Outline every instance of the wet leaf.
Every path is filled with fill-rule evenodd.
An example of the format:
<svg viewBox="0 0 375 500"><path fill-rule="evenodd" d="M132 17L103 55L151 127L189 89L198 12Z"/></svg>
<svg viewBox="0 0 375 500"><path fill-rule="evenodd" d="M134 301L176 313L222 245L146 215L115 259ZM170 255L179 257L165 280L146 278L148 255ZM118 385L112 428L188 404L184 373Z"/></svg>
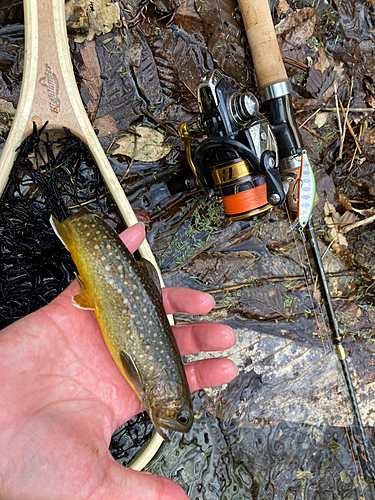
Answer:
<svg viewBox="0 0 375 500"><path fill-rule="evenodd" d="M318 54L317 62L310 68L309 75L306 82L306 89L315 97L319 98L323 98L323 95L332 84L334 80L334 73L331 69L331 65L326 56L323 48L321 47Z"/></svg>
<svg viewBox="0 0 375 500"><path fill-rule="evenodd" d="M116 122L112 116L110 115L104 115L94 121L94 125L95 129L98 131L98 137L104 137L109 136L118 132L119 131L117 127Z"/></svg>
<svg viewBox="0 0 375 500"><path fill-rule="evenodd" d="M315 119L314 121L315 125L319 128L323 127L327 121L328 117L328 112L322 112L317 114Z"/></svg>
<svg viewBox="0 0 375 500"><path fill-rule="evenodd" d="M335 252L339 254L346 254L348 247L348 242L345 237L339 229L340 222L341 216L336 210L334 206L327 201L324 206L324 219L326 224L329 229L329 237L333 240L332 247Z"/></svg>
<svg viewBox="0 0 375 500"><path fill-rule="evenodd" d="M363 139L366 144L372 146L374 143L375 145L375 127L371 127L373 128L366 129L363 135ZM374 99L374 103L375 105L375 101Z"/></svg>
<svg viewBox="0 0 375 500"><path fill-rule="evenodd" d="M177 8L174 19L176 26L182 29L186 32L192 34L194 33L203 32L203 25L200 17L196 10L194 0L186 0Z"/></svg>
<svg viewBox="0 0 375 500"><path fill-rule="evenodd" d="M353 208L352 204L351 203L347 197L341 194L339 194L339 201L342 207L346 210L352 210Z"/></svg>
<svg viewBox="0 0 375 500"><path fill-rule="evenodd" d="M277 5L278 16L285 14L289 11L291 10L287 0L280 0Z"/></svg>
<svg viewBox="0 0 375 500"><path fill-rule="evenodd" d="M314 64L314 68L321 71L322 73L326 70L330 68L331 64L326 55L323 47L321 46L319 47L318 56L318 61Z"/></svg>
<svg viewBox="0 0 375 500"><path fill-rule="evenodd" d="M305 7L292 13L284 19L279 22L275 27L276 34L282 37L282 39L293 47L300 46L305 43L314 33L316 19L315 16L315 9L309 7Z"/></svg>
<svg viewBox="0 0 375 500"><path fill-rule="evenodd" d="M16 110L15 109L12 103L4 99L0 99L0 113L6 113L12 116L14 115Z"/></svg>
<svg viewBox="0 0 375 500"><path fill-rule="evenodd" d="M367 218L363 220L358 221L351 224L344 228L343 231L345 233L350 231L355 228L372 224L375 220L375 215L371 215L373 216Z"/></svg>
<svg viewBox="0 0 375 500"><path fill-rule="evenodd" d="M89 95L84 97L88 114L91 120L94 120L98 108L103 87L103 83L101 77L101 73L100 66L96 50L96 45L94 41L88 41L79 47L80 53L84 67L81 73L81 77L84 82L84 86L82 87L83 93L86 89Z"/></svg>
<svg viewBox="0 0 375 500"><path fill-rule="evenodd" d="M195 92L201 79L213 66L209 52L198 35L182 35L175 27L166 28L162 25L156 30L157 36L154 30L146 23L141 27L146 36L142 36L142 44L143 48L141 64L139 68L135 68L134 72L139 90L149 106L149 110L158 117L176 103L181 104L188 111L196 113L198 108Z"/></svg>
<svg viewBox="0 0 375 500"><path fill-rule="evenodd" d="M241 41L241 28L235 17L235 13L236 3L232 0L225 2L221 2L218 0L195 0L195 6L202 20L205 32L208 38L208 46L214 62L228 75L234 78L240 83L245 84L247 80L247 73L245 67L245 53L243 45Z"/></svg>
<svg viewBox="0 0 375 500"><path fill-rule="evenodd" d="M96 38L95 42L99 61L103 87L101 92L99 106L96 113L96 118L95 122L105 123L105 129L99 123L98 127L102 136L103 130L107 130L115 131L115 128L120 131L125 132L131 123L137 119L142 113L141 109L145 104L141 98L137 89L130 66L128 49L132 46L134 39L133 32L126 31L126 37L109 37L106 34ZM90 99L89 92L82 92L83 101L87 106L87 99ZM77 58L74 64L79 65L81 58ZM82 84L86 87L86 80L82 78ZM84 71L85 67L79 68L80 72ZM108 142L106 146L109 146L110 141L108 138ZM99 121L103 116L103 122Z"/></svg>
<svg viewBox="0 0 375 500"><path fill-rule="evenodd" d="M68 0L65 5L65 10L68 27L72 30L80 30L81 32L75 35L75 41L81 43L85 40L92 40L95 35L107 34L112 30L114 26L120 24L120 10L118 2L112 3L107 0ZM82 34L82 28L87 28L87 34Z"/></svg>
<svg viewBox="0 0 375 500"><path fill-rule="evenodd" d="M356 1L353 8L351 8L353 2L345 2L347 4L342 11L340 17L341 25L347 38L356 40L359 43L372 37L370 31L373 27L365 4Z"/></svg>
<svg viewBox="0 0 375 500"><path fill-rule="evenodd" d="M342 214L338 222L338 225L341 226L346 226L350 224L352 224L358 221L358 216L353 213L354 212L347 211L343 214Z"/></svg>
<svg viewBox="0 0 375 500"><path fill-rule="evenodd" d="M154 162L162 158L168 154L171 148L163 146L164 136L159 132L148 127L137 127L135 130L135 134L127 134L116 139L115 144L119 146L119 147L111 152L112 155L124 155L134 159L134 160L146 162Z"/></svg>
<svg viewBox="0 0 375 500"><path fill-rule="evenodd" d="M169 13L175 10L182 2L182 0L181 1L177 0L152 0L152 2L159 11L163 13Z"/></svg>

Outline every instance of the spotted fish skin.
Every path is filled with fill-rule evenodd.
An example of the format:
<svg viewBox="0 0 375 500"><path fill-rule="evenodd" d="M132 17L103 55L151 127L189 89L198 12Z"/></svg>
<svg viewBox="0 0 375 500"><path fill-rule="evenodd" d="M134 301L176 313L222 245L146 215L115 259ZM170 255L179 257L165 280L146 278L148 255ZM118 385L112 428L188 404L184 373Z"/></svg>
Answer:
<svg viewBox="0 0 375 500"><path fill-rule="evenodd" d="M164 439L169 439L169 431L188 432L192 426L193 418L191 398L182 361L168 320L164 309L156 271L153 265L147 261L136 262L116 233L102 218L85 210L81 209L61 223L52 217L51 223L56 233L70 252L79 273L79 281L84 291L71 299L77 307L93 310L98 322L108 349L119 369L141 400L155 427Z"/></svg>

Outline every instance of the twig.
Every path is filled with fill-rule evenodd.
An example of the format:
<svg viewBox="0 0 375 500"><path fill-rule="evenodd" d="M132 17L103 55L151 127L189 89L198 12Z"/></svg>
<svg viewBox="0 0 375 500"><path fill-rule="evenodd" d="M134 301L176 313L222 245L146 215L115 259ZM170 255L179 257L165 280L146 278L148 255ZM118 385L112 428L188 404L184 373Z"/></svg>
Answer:
<svg viewBox="0 0 375 500"><path fill-rule="evenodd" d="M308 121L314 117L322 108L323 107L320 107L300 125L299 124L299 128L303 127L307 122L308 124Z"/></svg>
<svg viewBox="0 0 375 500"><path fill-rule="evenodd" d="M105 193L104 193L98 197L87 200L76 205L68 206L67 208L70 210L74 209L90 204L103 198L108 195L108 192L107 192Z"/></svg>
<svg viewBox="0 0 375 500"><path fill-rule="evenodd" d="M283 62L290 65L301 69L306 70L308 69L308 66L305 64L295 59L288 56L282 56Z"/></svg>
<svg viewBox="0 0 375 500"><path fill-rule="evenodd" d="M329 141L328 141L314 131L302 124L297 120L296 119L297 124L301 126L301 127L305 129L313 135L315 136L327 144L329 144Z"/></svg>
<svg viewBox="0 0 375 500"><path fill-rule="evenodd" d="M338 122L339 131L340 135L340 144L339 157L337 158L341 159L342 155L342 149L344 141L343 136L343 132L341 123L341 119L339 109L338 102L337 89L337 85L335 81L334 83L335 97L336 110Z"/></svg>
<svg viewBox="0 0 375 500"><path fill-rule="evenodd" d="M346 126L347 124L345 111L343 109L342 104L338 96L337 97L338 101L340 101L342 111L343 111L344 118L344 122L342 132L343 132L341 138L339 153L339 158L342 159L343 149L346 133ZM347 107L348 110L350 105L352 93L353 80L351 80L351 84L350 89L348 102Z"/></svg>
<svg viewBox="0 0 375 500"><path fill-rule="evenodd" d="M335 239L334 237L328 246L325 250L324 253L321 258L323 260L325 256L334 242L337 237L337 236L336 234Z"/></svg>
<svg viewBox="0 0 375 500"><path fill-rule="evenodd" d="M345 111L341 101L339 97L338 96L339 105L340 103L341 110L343 113L345 121L344 126L345 128L345 122L348 127L348 129L352 136L360 154L362 154L362 152L359 144L352 128L347 115L349 113L345 112ZM347 109L349 109L352 91L353 81L352 82L350 90L350 95Z"/></svg>
<svg viewBox="0 0 375 500"><path fill-rule="evenodd" d="M347 108L347 112L374 112L375 110L375 108ZM323 111L328 111L332 112L336 111L336 108L323 108L322 107Z"/></svg>
<svg viewBox="0 0 375 500"><path fill-rule="evenodd" d="M128 130L128 131L134 135L134 146L132 156L129 164L125 172L120 181L121 184L127 176L129 172L134 161L135 157L137 153L138 140L139 139L137 138L142 136L136 132L136 127L132 126L130 126Z"/></svg>
<svg viewBox="0 0 375 500"><path fill-rule="evenodd" d="M358 148L356 145L355 151L353 155L349 169L349 173L350 172L353 166L354 161L358 150ZM363 129L363 123L361 123L360 128L359 136L359 140L361 140L362 133ZM354 175L354 172L353 173Z"/></svg>
<svg viewBox="0 0 375 500"><path fill-rule="evenodd" d="M367 225L375 221L375 215L360 221L354 223L345 227L342 231L344 234L348 232L357 227Z"/></svg>
<svg viewBox="0 0 375 500"><path fill-rule="evenodd" d="M106 153L110 153L109 152L112 147L114 143L117 138L118 137L114 137L111 142L107 149L106 148Z"/></svg>
<svg viewBox="0 0 375 500"><path fill-rule="evenodd" d="M193 91L181 77L179 77L180 82L183 84L196 100L197 97L196 95Z"/></svg>

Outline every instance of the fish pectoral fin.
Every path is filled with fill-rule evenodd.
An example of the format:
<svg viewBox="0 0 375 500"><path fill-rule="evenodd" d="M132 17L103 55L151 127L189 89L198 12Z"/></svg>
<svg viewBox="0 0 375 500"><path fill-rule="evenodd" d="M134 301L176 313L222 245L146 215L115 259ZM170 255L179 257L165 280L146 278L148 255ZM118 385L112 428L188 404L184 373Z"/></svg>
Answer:
<svg viewBox="0 0 375 500"><path fill-rule="evenodd" d="M62 223L60 223L52 214L50 218L50 223L55 233L67 249L67 250L71 252L72 246L72 242L71 237L67 228L62 221Z"/></svg>
<svg viewBox="0 0 375 500"><path fill-rule="evenodd" d="M154 284L159 291L160 295L162 293L161 290L161 286L159 276L157 271L154 265L148 260L144 258L143 258L136 264L142 267L145 274L151 278Z"/></svg>
<svg viewBox="0 0 375 500"><path fill-rule="evenodd" d="M82 290L86 290L86 288L82 279L75 271L74 274L77 281L82 289Z"/></svg>
<svg viewBox="0 0 375 500"><path fill-rule="evenodd" d="M80 293L72 297L72 301L73 303L77 308L89 310L95 310L97 306L96 301L96 299L93 293L89 289L85 289ZM81 281L78 282L81 284Z"/></svg>
<svg viewBox="0 0 375 500"><path fill-rule="evenodd" d="M144 391L144 386L141 374L136 364L131 356L125 351L120 351L120 357L123 368L127 376L126 378L139 397Z"/></svg>

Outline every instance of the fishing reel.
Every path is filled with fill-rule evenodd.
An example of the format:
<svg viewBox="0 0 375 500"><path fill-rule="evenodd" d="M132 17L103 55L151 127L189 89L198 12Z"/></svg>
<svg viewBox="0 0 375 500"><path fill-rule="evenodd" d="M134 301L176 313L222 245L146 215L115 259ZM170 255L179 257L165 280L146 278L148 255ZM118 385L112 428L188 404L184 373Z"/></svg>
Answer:
<svg viewBox="0 0 375 500"><path fill-rule="evenodd" d="M222 199L226 217L232 220L248 219L258 215L275 206L280 206L286 199L279 171L277 143L268 120L259 115L259 102L251 92L240 93L226 80L218 70L213 70L203 78L197 89L197 96L200 113L189 121L181 124L179 134L184 139L187 161L194 175L193 181L187 184L202 188L210 195L216 194ZM191 146L193 138L206 137L193 152Z"/></svg>

